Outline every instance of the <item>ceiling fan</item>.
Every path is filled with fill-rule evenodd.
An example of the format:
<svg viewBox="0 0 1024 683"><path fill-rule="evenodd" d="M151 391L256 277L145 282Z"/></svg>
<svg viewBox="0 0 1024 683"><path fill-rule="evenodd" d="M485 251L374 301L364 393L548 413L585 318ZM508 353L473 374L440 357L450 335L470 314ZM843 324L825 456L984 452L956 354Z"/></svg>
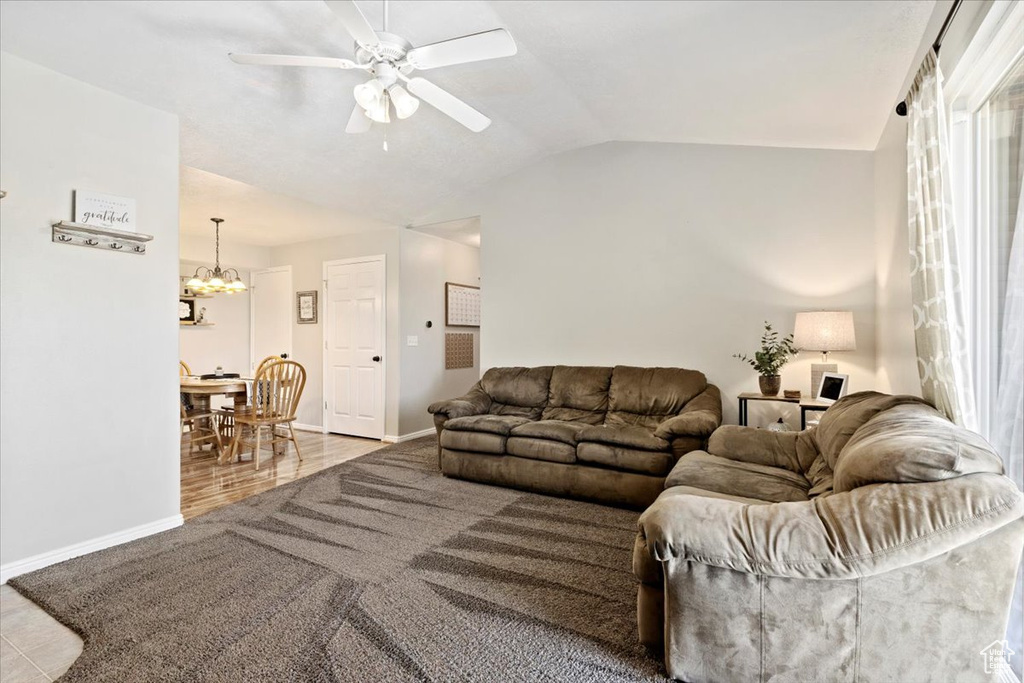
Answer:
<svg viewBox="0 0 1024 683"><path fill-rule="evenodd" d="M373 122L390 123L392 106L399 119L405 119L415 113L421 99L474 132L481 132L491 124L490 119L463 101L424 78L410 75L414 70L424 70L515 55L518 48L508 31L500 28L414 48L406 39L387 32L388 6L384 0L383 32L375 31L353 0L324 0L355 40L355 59L282 55L228 54L233 61L240 64L320 67L363 70L371 75L371 79L354 87L356 104L346 127L346 133L362 133L369 130Z"/></svg>

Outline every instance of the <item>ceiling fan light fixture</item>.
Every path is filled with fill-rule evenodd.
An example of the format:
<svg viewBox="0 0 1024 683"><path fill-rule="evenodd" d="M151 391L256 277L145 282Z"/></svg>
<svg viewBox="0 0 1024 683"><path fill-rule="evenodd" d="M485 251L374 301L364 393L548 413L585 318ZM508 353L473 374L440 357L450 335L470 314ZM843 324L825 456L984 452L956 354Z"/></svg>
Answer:
<svg viewBox="0 0 1024 683"><path fill-rule="evenodd" d="M390 123L390 113L387 100L382 99L374 106L367 109L366 114L373 121L379 123Z"/></svg>
<svg viewBox="0 0 1024 683"><path fill-rule="evenodd" d="M366 82L356 85L353 90L355 101L364 109L368 111L379 103L384 93L384 86L376 79L372 79Z"/></svg>
<svg viewBox="0 0 1024 683"><path fill-rule="evenodd" d="M397 115L399 119L405 119L411 116L417 111L419 104L419 100L411 95L400 85L393 85L388 90L390 99L394 104Z"/></svg>

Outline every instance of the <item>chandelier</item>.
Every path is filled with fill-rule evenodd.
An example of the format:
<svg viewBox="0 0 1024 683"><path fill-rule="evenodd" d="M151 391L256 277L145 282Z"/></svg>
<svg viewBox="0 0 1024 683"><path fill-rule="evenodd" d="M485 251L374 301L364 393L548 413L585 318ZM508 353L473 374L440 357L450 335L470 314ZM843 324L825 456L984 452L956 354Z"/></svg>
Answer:
<svg viewBox="0 0 1024 683"><path fill-rule="evenodd" d="M219 225L225 220L221 218L211 218L216 227L216 243L215 266L212 270L204 266L199 266L192 278L185 285L197 294L207 294L220 293L231 294L246 291L246 287L236 269L230 268L222 270L219 264Z"/></svg>

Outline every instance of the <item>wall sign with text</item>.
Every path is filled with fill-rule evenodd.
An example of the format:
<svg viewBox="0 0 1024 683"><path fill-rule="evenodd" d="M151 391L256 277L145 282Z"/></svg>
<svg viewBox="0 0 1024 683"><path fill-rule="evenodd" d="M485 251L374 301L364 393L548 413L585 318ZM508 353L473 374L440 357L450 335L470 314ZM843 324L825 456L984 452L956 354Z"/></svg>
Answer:
<svg viewBox="0 0 1024 683"><path fill-rule="evenodd" d="M97 227L136 232L136 203L135 199L82 190L76 190L74 196L74 222Z"/></svg>

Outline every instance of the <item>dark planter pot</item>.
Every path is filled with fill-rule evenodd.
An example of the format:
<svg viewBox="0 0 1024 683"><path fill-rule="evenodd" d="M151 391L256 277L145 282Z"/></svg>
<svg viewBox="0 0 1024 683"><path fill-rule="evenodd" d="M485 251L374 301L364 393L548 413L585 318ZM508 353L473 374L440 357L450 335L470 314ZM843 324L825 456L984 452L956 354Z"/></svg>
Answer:
<svg viewBox="0 0 1024 683"><path fill-rule="evenodd" d="M777 396L781 388L781 375L774 375L772 376L759 376L759 386L762 394L766 396Z"/></svg>

